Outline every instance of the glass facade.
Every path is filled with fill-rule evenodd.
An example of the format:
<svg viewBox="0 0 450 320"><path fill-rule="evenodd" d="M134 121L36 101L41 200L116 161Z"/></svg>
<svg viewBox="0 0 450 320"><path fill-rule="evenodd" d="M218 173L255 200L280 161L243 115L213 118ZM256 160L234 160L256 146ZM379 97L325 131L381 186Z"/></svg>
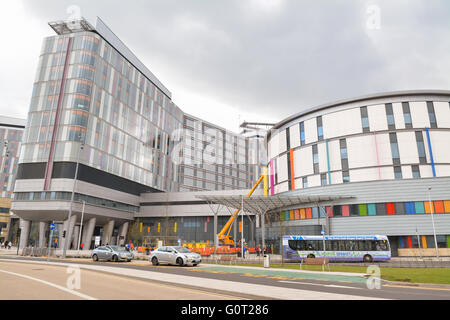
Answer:
<svg viewBox="0 0 450 320"><path fill-rule="evenodd" d="M260 174L258 164L264 163L265 151L262 139L249 139L225 130L196 118L185 115L162 90L155 85L120 53L100 36L90 32L79 32L68 35L49 37L44 40L30 106L20 163L73 162L79 159L81 163L162 191L243 189L251 187ZM85 145L80 153L80 143Z"/></svg>

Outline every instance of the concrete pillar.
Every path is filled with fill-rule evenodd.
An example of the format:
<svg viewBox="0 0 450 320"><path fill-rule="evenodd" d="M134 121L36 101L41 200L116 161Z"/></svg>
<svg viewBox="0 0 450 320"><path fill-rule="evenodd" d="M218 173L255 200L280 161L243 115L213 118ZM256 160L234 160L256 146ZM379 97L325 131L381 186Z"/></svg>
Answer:
<svg viewBox="0 0 450 320"><path fill-rule="evenodd" d="M39 222L39 242L38 247L41 248L45 247L47 240L46 233L49 227L49 223L47 222Z"/></svg>
<svg viewBox="0 0 450 320"><path fill-rule="evenodd" d="M28 244L30 231L31 229L31 221L29 220L20 219L20 226L21 230L19 248L21 249L27 246Z"/></svg>
<svg viewBox="0 0 450 320"><path fill-rule="evenodd" d="M80 230L80 226L78 225L77 224L74 228L73 239L73 246L74 250L78 249L79 235Z"/></svg>
<svg viewBox="0 0 450 320"><path fill-rule="evenodd" d="M129 222L126 222L120 226L119 229L119 233L118 245L124 245L125 243L126 237L128 230Z"/></svg>
<svg viewBox="0 0 450 320"><path fill-rule="evenodd" d="M65 241L68 241L67 250L71 250L70 246L73 233L73 231L75 224L77 218L76 215L72 215L70 219L70 223L69 224L69 220L64 221L64 229L66 232L66 237L62 239L61 247L59 248L64 249Z"/></svg>
<svg viewBox="0 0 450 320"><path fill-rule="evenodd" d="M101 242L101 245L105 245L107 244L111 245L111 240L114 228L114 220L110 220L103 226L103 230Z"/></svg>
<svg viewBox="0 0 450 320"><path fill-rule="evenodd" d="M59 236L57 245L60 249L62 248L63 238L63 231L65 227L64 223L63 223L58 224L58 238Z"/></svg>
<svg viewBox="0 0 450 320"><path fill-rule="evenodd" d="M260 217L261 217L261 229L262 243L263 248L265 245L265 213L262 213ZM281 241L283 240L281 239L280 239Z"/></svg>
<svg viewBox="0 0 450 320"><path fill-rule="evenodd" d="M86 224L84 228L83 227L82 243L84 244L83 249L84 250L90 250L92 236L93 236L94 231L96 223L96 218L91 218Z"/></svg>

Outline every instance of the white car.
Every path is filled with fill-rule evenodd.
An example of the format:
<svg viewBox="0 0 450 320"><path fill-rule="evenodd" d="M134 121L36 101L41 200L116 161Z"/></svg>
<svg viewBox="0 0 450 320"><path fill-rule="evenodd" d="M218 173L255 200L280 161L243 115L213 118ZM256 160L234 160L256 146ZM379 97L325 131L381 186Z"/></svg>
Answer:
<svg viewBox="0 0 450 320"><path fill-rule="evenodd" d="M197 266L201 261L201 257L199 254L191 252L189 249L181 246L165 246L157 249L152 252L148 260L154 265L159 265L160 263L176 265L182 266L187 265Z"/></svg>

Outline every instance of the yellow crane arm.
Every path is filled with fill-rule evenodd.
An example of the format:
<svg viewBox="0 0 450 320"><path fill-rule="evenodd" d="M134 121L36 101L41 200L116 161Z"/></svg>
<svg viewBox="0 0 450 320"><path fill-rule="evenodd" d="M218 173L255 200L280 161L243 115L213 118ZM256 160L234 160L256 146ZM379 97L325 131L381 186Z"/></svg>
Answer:
<svg viewBox="0 0 450 320"><path fill-rule="evenodd" d="M231 231L231 227L238 214L240 210L241 209L236 209L235 211L222 229L218 234L218 238L220 242L224 243L226 245L232 245L235 243L234 242L229 235L230 231ZM252 195L254 191L263 179L265 175L261 175L257 182L255 184L247 195L246 199L247 198L248 198ZM227 233L226 235L224 234Z"/></svg>

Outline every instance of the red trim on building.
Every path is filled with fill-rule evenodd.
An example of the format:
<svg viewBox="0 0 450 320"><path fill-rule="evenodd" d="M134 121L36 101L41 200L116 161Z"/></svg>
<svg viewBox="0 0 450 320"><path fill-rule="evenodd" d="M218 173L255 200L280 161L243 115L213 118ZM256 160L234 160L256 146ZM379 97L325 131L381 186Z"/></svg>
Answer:
<svg viewBox="0 0 450 320"><path fill-rule="evenodd" d="M44 186L44 190L48 190L50 181L52 174L54 153L55 149L56 139L58 131L59 125L59 120L60 118L65 86L69 63L72 46L72 42L73 38L69 38L68 43L63 73L63 77L62 77L60 90L58 98L58 102L56 111L52 137L48 160L46 169Z"/></svg>

